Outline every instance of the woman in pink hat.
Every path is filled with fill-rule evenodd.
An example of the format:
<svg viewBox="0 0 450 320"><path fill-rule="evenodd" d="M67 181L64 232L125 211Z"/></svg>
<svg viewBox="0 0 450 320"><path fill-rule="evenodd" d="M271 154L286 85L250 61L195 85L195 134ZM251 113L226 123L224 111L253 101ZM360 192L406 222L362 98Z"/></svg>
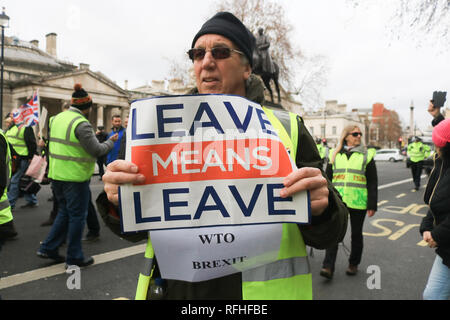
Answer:
<svg viewBox="0 0 450 320"><path fill-rule="evenodd" d="M420 231L423 237L423 240L427 242L429 247L436 248L436 257L425 289L422 297L427 300L446 300L450 298L450 118L442 121L434 128L432 136L434 143L436 147L435 164L426 189L424 197L425 203L429 205L429 209L421 224Z"/></svg>

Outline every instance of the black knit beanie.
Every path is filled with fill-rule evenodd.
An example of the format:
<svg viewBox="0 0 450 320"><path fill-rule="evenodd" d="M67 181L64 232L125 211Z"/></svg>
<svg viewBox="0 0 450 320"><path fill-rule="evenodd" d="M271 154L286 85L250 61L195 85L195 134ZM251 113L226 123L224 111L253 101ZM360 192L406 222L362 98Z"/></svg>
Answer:
<svg viewBox="0 0 450 320"><path fill-rule="evenodd" d="M204 24L194 38L192 44L191 48L194 48L196 42L202 35L209 34L217 34L225 37L230 40L244 53L252 67L253 67L253 51L255 47L255 38L252 34L239 19L229 12L219 12Z"/></svg>
<svg viewBox="0 0 450 320"><path fill-rule="evenodd" d="M83 110L87 109L92 106L92 99L88 93L83 89L81 84L75 84L74 89L75 90L73 94L72 95L71 105L76 108Z"/></svg>

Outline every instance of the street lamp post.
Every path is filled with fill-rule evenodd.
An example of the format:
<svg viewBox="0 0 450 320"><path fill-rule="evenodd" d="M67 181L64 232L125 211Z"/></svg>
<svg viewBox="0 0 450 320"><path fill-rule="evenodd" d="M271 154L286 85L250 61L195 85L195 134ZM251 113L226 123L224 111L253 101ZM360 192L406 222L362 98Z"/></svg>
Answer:
<svg viewBox="0 0 450 320"><path fill-rule="evenodd" d="M3 83L4 77L3 79L4 73L4 29L8 27L9 27L9 18L5 13L5 7L3 7L3 10L0 16L1 38L1 60L0 65L1 63L0 78L0 118L1 116L0 123L0 129L2 129L3 117Z"/></svg>

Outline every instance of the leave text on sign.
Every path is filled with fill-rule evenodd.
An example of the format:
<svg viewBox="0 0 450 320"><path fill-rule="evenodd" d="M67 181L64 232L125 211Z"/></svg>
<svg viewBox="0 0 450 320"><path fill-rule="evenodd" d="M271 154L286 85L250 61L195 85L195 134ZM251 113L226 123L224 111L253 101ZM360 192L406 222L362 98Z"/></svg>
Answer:
<svg viewBox="0 0 450 320"><path fill-rule="evenodd" d="M215 214L219 213L224 218L231 218L229 210L213 186L207 186L204 191L195 211L190 214L186 212L189 207L189 198L190 188L167 189L163 190L164 208L164 216L143 217L142 213L141 196L139 192L134 192L134 203L137 223L148 223L165 221L196 220L200 220L203 214L213 212ZM276 202L288 202L292 201L292 197L282 198L275 195L275 190L284 188L283 184L266 184L266 197L261 197L267 201L268 211L268 216L291 216L296 214L296 210L288 210L276 209ZM256 186L248 205L245 204L238 189L234 186L228 186L229 194L238 204L243 218L251 218L254 209L257 202L260 197L264 185L260 184ZM178 195L184 195L184 199L173 200L172 198ZM178 208L178 213L173 212Z"/></svg>
<svg viewBox="0 0 450 320"><path fill-rule="evenodd" d="M202 128L214 128L218 134L224 134L225 132L216 116L207 102L201 102L189 130L175 130L176 127L186 127L183 117L177 117L166 115L169 113L173 115L185 110L184 104L178 104L156 105L157 132L137 132L136 120L138 116L136 108L132 110L132 140L138 140L194 136L197 129ZM277 136L275 132L270 130L271 125L264 113L263 109L257 109L249 105L244 120L239 118L233 106L230 102L223 102L237 130L242 133L246 133L249 127L250 122L255 113L261 128L262 132ZM165 128L172 125L173 130ZM205 117L209 119L201 121Z"/></svg>

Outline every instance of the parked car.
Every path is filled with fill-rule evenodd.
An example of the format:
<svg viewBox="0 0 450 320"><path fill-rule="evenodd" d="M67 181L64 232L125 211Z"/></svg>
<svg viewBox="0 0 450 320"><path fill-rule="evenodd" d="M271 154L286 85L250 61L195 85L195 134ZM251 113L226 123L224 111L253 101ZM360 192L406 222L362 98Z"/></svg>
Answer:
<svg viewBox="0 0 450 320"><path fill-rule="evenodd" d="M403 161L405 157L402 155L400 150L398 149L380 149L379 151L378 149L374 158L375 161L388 161L392 162Z"/></svg>

